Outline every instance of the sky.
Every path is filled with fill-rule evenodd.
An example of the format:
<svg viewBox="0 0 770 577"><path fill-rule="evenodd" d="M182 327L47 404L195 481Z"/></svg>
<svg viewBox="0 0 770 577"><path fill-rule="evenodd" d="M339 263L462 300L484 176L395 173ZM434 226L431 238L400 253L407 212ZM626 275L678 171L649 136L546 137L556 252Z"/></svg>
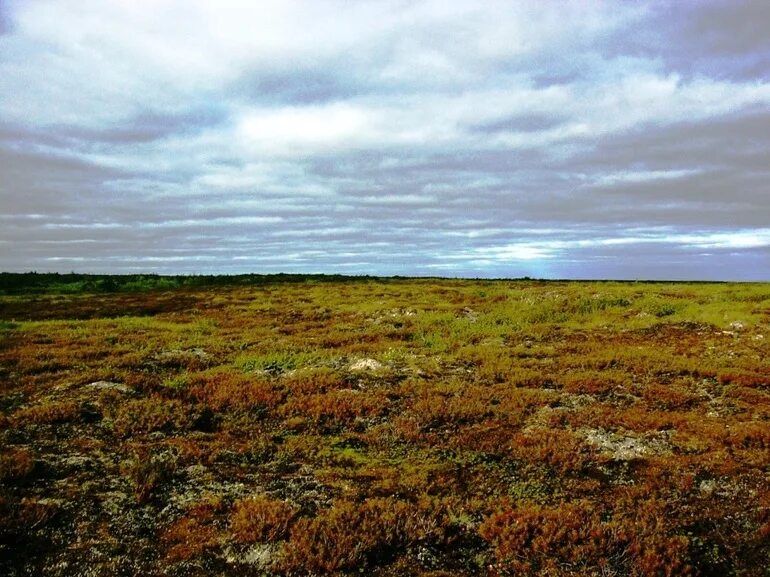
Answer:
<svg viewBox="0 0 770 577"><path fill-rule="evenodd" d="M0 0L0 271L192 274L270 272L490 277L742 280L770 280L770 1L676 1L376 1L81 0Z"/></svg>

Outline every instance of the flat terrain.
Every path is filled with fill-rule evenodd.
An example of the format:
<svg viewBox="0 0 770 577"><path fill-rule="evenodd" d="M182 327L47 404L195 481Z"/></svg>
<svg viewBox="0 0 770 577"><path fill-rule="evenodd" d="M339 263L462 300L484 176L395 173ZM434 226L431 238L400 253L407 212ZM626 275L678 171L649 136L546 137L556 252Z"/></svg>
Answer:
<svg viewBox="0 0 770 577"><path fill-rule="evenodd" d="M556 576L767 575L770 562L770 285L248 277L236 280L127 282L105 278L65 285L17 286L7 277L0 301L0 575L274 575L349 574L413 576L528 575Z"/></svg>

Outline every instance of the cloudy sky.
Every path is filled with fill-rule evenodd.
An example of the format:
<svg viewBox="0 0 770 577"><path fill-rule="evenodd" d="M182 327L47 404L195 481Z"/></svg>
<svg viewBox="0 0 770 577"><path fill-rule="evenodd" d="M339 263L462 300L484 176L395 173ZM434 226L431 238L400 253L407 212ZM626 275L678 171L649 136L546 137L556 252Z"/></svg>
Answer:
<svg viewBox="0 0 770 577"><path fill-rule="evenodd" d="M603 1L264 1L0 0L0 270L190 273L308 272L500 277L621 278L770 280L770 1Z"/></svg>

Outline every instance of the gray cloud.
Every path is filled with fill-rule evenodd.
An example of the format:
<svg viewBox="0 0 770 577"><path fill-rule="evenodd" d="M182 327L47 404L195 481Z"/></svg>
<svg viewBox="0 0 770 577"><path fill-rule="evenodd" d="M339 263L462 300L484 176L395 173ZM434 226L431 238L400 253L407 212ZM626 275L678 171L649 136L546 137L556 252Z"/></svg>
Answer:
<svg viewBox="0 0 770 577"><path fill-rule="evenodd" d="M203 1L159 3L152 11L129 3L88 0L76 12L68 1L2 3L0 13L0 270L211 272L327 272L493 276L769 279L770 275L770 93L767 6L756 2L539 3L412 3L272 2L237 6Z"/></svg>
<svg viewBox="0 0 770 577"><path fill-rule="evenodd" d="M483 133L510 132L516 133L525 132L537 132L554 128L564 123L564 119L557 117L551 117L543 115L531 114L533 115L525 115L513 116L484 123L473 128Z"/></svg>
<svg viewBox="0 0 770 577"><path fill-rule="evenodd" d="M767 23L770 19L770 4L753 0L712 0L708 2L660 2L650 3L641 27L635 34L617 35L606 49L610 53L620 51L651 58L661 58L669 69L685 75L705 75L715 78L740 80L767 79L770 62L770 41L766 33Z"/></svg>

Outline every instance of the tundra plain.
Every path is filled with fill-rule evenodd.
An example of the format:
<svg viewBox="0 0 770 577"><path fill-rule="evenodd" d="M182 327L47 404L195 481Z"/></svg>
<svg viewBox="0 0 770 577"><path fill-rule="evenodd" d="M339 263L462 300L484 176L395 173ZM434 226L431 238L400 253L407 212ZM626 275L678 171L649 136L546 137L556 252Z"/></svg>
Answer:
<svg viewBox="0 0 770 577"><path fill-rule="evenodd" d="M0 572L5 575L203 575L542 576L767 576L770 563L770 284L734 284L254 276L216 278L3 275L0 299Z"/></svg>

